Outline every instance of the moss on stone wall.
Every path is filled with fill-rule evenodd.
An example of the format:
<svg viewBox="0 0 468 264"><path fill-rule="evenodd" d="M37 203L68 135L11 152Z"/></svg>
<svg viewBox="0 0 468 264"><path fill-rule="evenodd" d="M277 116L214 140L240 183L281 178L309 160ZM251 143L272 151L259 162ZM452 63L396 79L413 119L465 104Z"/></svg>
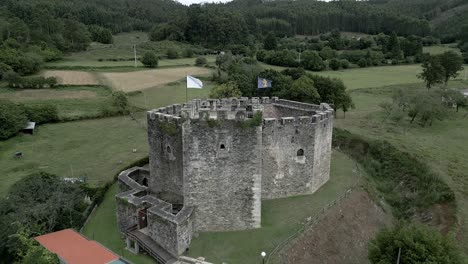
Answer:
<svg viewBox="0 0 468 264"><path fill-rule="evenodd" d="M176 124L172 123L161 122L160 124L161 130L163 133L171 136L175 135L177 132L177 128Z"/></svg>
<svg viewBox="0 0 468 264"><path fill-rule="evenodd" d="M239 122L241 127L244 128L253 128L262 125L263 117L263 113L259 111L255 113L252 118L244 120Z"/></svg>

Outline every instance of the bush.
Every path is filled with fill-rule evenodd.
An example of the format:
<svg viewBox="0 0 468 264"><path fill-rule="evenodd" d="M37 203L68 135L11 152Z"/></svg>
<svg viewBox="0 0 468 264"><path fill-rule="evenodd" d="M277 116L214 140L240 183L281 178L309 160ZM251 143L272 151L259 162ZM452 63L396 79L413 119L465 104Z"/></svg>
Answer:
<svg viewBox="0 0 468 264"><path fill-rule="evenodd" d="M20 106L10 101L0 99L0 141L11 137L15 135L24 128L27 122L27 117L24 109Z"/></svg>
<svg viewBox="0 0 468 264"><path fill-rule="evenodd" d="M154 52L149 51L145 53L142 58L141 61L144 65L145 67L152 68L156 68L158 65L158 58Z"/></svg>
<svg viewBox="0 0 468 264"><path fill-rule="evenodd" d="M468 64L468 52L463 53L462 55L464 59L464 63Z"/></svg>
<svg viewBox="0 0 468 264"><path fill-rule="evenodd" d="M385 229L378 233L377 237L371 241L369 249L369 259L372 264L397 263L398 256L400 251L400 263L427 263L450 264L461 264L466 263L463 259L461 252L457 248L454 240L450 237L441 235L439 231L433 229L421 224L409 224L399 223L394 229Z"/></svg>
<svg viewBox="0 0 468 264"><path fill-rule="evenodd" d="M56 122L60 120L58 113L58 110L56 105L50 104L42 104L40 105L23 105L26 114L29 120L38 124Z"/></svg>
<svg viewBox="0 0 468 264"><path fill-rule="evenodd" d="M303 57L302 61L301 62L305 69L315 71L319 71L323 70L326 66L322 59L317 52L313 51L306 51L302 53Z"/></svg>
<svg viewBox="0 0 468 264"><path fill-rule="evenodd" d="M25 89L36 89L51 88L56 86L57 84L57 79L54 77L44 77L40 76L30 77L20 77L16 75L16 76L12 74L12 75L7 77L8 82L10 87L14 88Z"/></svg>
<svg viewBox="0 0 468 264"><path fill-rule="evenodd" d="M194 54L194 53L193 49L189 48L188 48L184 50L183 56L187 58L192 58Z"/></svg>
<svg viewBox="0 0 468 264"><path fill-rule="evenodd" d="M197 66L203 66L207 64L207 59L204 57L198 57L197 59L196 57L195 64Z"/></svg>
<svg viewBox="0 0 468 264"><path fill-rule="evenodd" d="M12 68L8 65L4 63L1 63L0 61L0 80L6 79L5 78L5 76L7 73L12 71Z"/></svg>
<svg viewBox="0 0 468 264"><path fill-rule="evenodd" d="M177 59L179 56L178 52L173 48L169 48L171 49L168 49L166 55L168 59Z"/></svg>
<svg viewBox="0 0 468 264"><path fill-rule="evenodd" d="M358 62L358 64L357 62L358 66L362 68L367 67L367 60L365 58L361 58Z"/></svg>
<svg viewBox="0 0 468 264"><path fill-rule="evenodd" d="M339 60L337 59L332 59L329 64L329 67L333 70L335 71L340 69L341 64Z"/></svg>
<svg viewBox="0 0 468 264"><path fill-rule="evenodd" d="M350 62L348 60L344 59L343 58L340 62L342 68L344 69L348 69L350 66Z"/></svg>
<svg viewBox="0 0 468 264"><path fill-rule="evenodd" d="M235 82L230 81L230 82L223 84L213 88L210 92L209 97L217 99L226 98L236 97L236 98L241 96L241 92Z"/></svg>

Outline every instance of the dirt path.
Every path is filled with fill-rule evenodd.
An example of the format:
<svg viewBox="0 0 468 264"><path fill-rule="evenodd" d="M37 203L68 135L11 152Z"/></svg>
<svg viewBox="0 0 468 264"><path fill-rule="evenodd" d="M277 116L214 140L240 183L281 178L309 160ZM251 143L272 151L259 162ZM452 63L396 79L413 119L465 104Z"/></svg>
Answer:
<svg viewBox="0 0 468 264"><path fill-rule="evenodd" d="M383 227L390 224L392 218L385 214L382 209L375 204L369 197L367 192L356 190L348 198L344 200L329 211L327 215L319 223L308 230L284 249L281 255L282 263L293 264L309 264L313 263L328 264L358 264L369 263L367 259L368 247L368 242L375 237L376 233Z"/></svg>
<svg viewBox="0 0 468 264"><path fill-rule="evenodd" d="M207 75L211 72L208 68L194 67L185 67L181 68L158 69L141 71L129 72L101 73L101 76L104 82L115 89L118 89L127 92L137 91L170 83L181 79L187 75Z"/></svg>

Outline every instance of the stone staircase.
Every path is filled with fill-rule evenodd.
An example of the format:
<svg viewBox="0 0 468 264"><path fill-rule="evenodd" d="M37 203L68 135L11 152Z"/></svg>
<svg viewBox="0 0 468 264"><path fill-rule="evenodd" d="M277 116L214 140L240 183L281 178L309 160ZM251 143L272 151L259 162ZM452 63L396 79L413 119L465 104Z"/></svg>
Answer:
<svg viewBox="0 0 468 264"><path fill-rule="evenodd" d="M160 264L173 264L177 262L177 258L172 255L160 246L153 240L148 236L136 229L132 229L127 232L127 236L131 239L137 242L140 248L146 252L152 257Z"/></svg>

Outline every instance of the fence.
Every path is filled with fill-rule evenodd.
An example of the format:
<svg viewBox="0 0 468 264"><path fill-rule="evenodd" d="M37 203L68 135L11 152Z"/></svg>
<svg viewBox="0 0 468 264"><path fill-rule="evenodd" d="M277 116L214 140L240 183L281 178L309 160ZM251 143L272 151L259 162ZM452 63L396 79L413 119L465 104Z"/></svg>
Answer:
<svg viewBox="0 0 468 264"><path fill-rule="evenodd" d="M311 228L320 222L324 217L329 210L336 205L346 198L356 189L361 185L361 178L362 176L361 169L357 163L355 163L355 168L352 172L358 174L357 181L348 189L336 199L333 202L329 203L322 208L316 216L303 222L301 226L292 234L283 241L276 246L267 257L265 263L267 264L274 263L278 263L279 259L279 255L281 251L285 248L295 239L306 230Z"/></svg>

